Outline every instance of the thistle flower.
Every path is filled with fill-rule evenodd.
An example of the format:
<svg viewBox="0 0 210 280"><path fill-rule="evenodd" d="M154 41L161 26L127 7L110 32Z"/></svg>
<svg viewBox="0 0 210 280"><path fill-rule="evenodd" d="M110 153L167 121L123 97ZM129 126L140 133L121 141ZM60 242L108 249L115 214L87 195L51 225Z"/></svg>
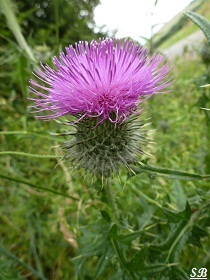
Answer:
<svg viewBox="0 0 210 280"><path fill-rule="evenodd" d="M76 163L79 168L84 167L95 173L107 176L114 170L118 171L119 161L127 167L138 158L138 154L142 152L141 146L144 133L142 130L142 123L138 121L134 116L140 112L139 104L145 99L156 93L160 92L171 84L170 78L166 79L171 68L164 61L165 57L158 54L155 54L149 57L149 51L145 48L136 44L129 40L122 41L108 38L104 40L93 41L89 44L84 42L66 48L66 54L61 53L60 58L54 57L52 61L54 65L54 69L47 65L40 64L42 69L35 70L34 75L43 83L31 80L31 91L38 97L34 98L30 98L34 103L35 112L39 113L44 111L49 112L47 115L36 115L37 118L46 120L55 119L67 115L71 115L76 117L76 129L73 139L69 142L63 145L67 151L66 156Z"/></svg>
<svg viewBox="0 0 210 280"><path fill-rule="evenodd" d="M167 64L158 69L164 58L164 56L154 54L150 59L148 56L148 50L128 40L122 42L121 40L105 39L106 40L93 41L89 44L84 42L66 48L66 54L61 53L60 58L54 57L52 61L56 69L41 64L43 71L39 68L34 74L47 85L45 86L39 84L35 81L30 81L34 88L30 90L41 98L31 99L35 103L34 107L38 112L47 111L52 113L45 116L37 116L37 118L48 120L67 115L79 115L83 118L90 117L97 117L100 122L108 119L112 122L117 123L124 120L137 109L142 97L148 97L167 87L171 81L162 82L170 70ZM115 119L110 118L112 113L115 113Z"/></svg>

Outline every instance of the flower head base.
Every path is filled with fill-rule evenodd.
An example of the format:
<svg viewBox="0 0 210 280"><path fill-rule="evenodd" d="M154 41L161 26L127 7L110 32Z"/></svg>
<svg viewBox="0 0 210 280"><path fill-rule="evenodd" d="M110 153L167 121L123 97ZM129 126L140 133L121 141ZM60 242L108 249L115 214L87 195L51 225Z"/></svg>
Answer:
<svg viewBox="0 0 210 280"><path fill-rule="evenodd" d="M108 119L99 125L97 125L97 118L92 118L84 119L77 123L75 132L64 133L73 136L70 141L65 143L62 145L65 150L65 158L71 161L74 166L79 169L82 168L87 172L88 171L93 175L97 177L108 177L114 173L118 173L119 166L125 166L130 171L132 171L132 164L138 161L140 154L145 154L141 148L148 143L147 132L144 127L144 123L140 121L139 116L133 115L120 125L114 126Z"/></svg>
<svg viewBox="0 0 210 280"><path fill-rule="evenodd" d="M113 123L124 122L129 115L137 111L139 103L150 96L159 92L171 84L170 79L165 79L170 70L167 64L163 64L164 56L155 54L150 57L148 50L128 40L123 41L111 39L100 40L98 42L93 41L89 44L86 42L81 42L74 47L70 45L66 50L66 54L61 53L60 58L54 57L52 61L54 65L54 69L47 65L41 65L42 68L35 71L34 75L44 83L43 85L31 79L31 91L39 98L30 98L34 103L35 112L50 111L48 115L37 116L37 118L48 120L57 118L66 115L80 116L81 119L91 117L97 118L97 124L108 120Z"/></svg>

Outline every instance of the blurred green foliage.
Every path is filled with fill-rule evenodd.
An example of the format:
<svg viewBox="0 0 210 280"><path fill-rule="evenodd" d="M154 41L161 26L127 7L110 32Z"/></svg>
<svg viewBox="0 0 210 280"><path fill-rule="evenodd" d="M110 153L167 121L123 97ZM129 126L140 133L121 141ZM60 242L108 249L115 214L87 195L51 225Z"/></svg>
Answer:
<svg viewBox="0 0 210 280"><path fill-rule="evenodd" d="M64 47L79 41L84 40L90 41L91 40L106 35L97 28L97 35L94 31L95 25L93 17L94 8L99 4L99 0L38 0L34 1L26 0L24 1L18 0L12 2L12 6L15 13L22 28L22 33L29 43L30 46L45 45L54 49L56 46L56 29L59 28L60 44ZM3 15L0 12L1 35L12 40L12 37L7 27L7 23ZM5 44L1 36L0 42ZM58 23L56 18L58 15Z"/></svg>
<svg viewBox="0 0 210 280"><path fill-rule="evenodd" d="M168 23L158 32L154 35L154 46L159 49L164 50L168 48L179 41L185 38L194 32L198 31L198 29L196 25L185 17L183 13L180 13L176 16ZM210 2L207 0L193 0L187 8L189 12L195 12L203 16L207 19L209 20L210 18Z"/></svg>

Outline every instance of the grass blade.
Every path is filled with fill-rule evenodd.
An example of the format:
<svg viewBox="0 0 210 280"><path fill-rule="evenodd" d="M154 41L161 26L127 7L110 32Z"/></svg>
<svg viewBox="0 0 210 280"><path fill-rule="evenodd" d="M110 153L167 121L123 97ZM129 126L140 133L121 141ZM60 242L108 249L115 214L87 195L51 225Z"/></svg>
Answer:
<svg viewBox="0 0 210 280"><path fill-rule="evenodd" d="M47 280L47 278L45 278L42 274L26 263L21 260L15 255L9 251L2 247L0 247L0 252L10 258L18 264L20 265L29 271L35 276L37 277L37 279L43 280Z"/></svg>
<svg viewBox="0 0 210 280"><path fill-rule="evenodd" d="M1 0L0 2L0 6L1 10L4 14L7 20L8 26L10 30L11 30L17 41L21 49L25 51L30 59L35 62L36 62L36 60L31 50L23 36L21 32L20 26L16 17L13 11L9 0Z"/></svg>
<svg viewBox="0 0 210 280"><path fill-rule="evenodd" d="M74 200L78 200L80 199L73 196L58 192L54 190L38 186L26 180L21 178L17 178L6 175L0 174L0 177L6 179L20 183L24 184L36 189L48 192L53 194L60 195L64 197L70 198Z"/></svg>

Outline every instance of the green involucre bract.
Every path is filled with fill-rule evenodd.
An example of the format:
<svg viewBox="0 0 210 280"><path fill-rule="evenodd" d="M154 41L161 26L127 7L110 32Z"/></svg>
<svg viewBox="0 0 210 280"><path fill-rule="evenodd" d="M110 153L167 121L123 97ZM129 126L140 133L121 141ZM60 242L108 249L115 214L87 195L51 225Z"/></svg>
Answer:
<svg viewBox="0 0 210 280"><path fill-rule="evenodd" d="M144 153L141 147L148 143L148 139L146 137L147 131L144 127L144 123L139 118L139 116L132 116L123 123L119 124L116 126L108 120L106 120L98 125L97 122L98 122L97 118L88 118L84 119L75 125L75 132L68 132L73 138L69 141L64 143L62 146L65 150L65 154L64 158L70 160L73 166L79 169L82 168L87 171L98 177L99 176L107 177L114 173L118 173L119 165L124 165L127 169L131 171L131 165L139 160L139 156ZM68 135L68 133L64 134Z"/></svg>

